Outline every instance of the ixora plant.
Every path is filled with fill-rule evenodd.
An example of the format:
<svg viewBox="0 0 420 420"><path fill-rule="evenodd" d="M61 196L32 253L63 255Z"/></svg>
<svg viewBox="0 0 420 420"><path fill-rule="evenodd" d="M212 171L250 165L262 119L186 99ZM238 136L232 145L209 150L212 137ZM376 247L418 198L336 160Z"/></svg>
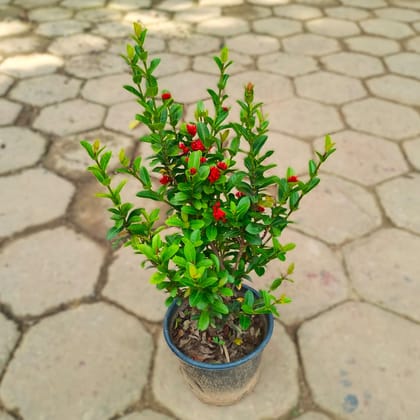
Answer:
<svg viewBox="0 0 420 420"><path fill-rule="evenodd" d="M223 405L235 401L255 384L260 353L270 337L273 324L273 315L278 316L277 306L291 301L278 291L283 281L291 280L293 265L273 279L270 287L257 292L245 284L254 277L264 275L266 264L275 259L285 260L287 252L294 248L294 243L282 244L279 237L290 222L289 218L298 208L302 198L317 186L320 166L335 151L329 135L325 140L325 150L309 161L309 176L302 182L289 167L285 176L267 175L267 171L277 165L265 163L274 151L264 151L269 124L262 110L262 103L254 103L254 86L250 83L245 86L243 99L238 101L240 113L238 122L227 122L230 110L225 90L228 79L227 69L231 64L226 47L214 60L220 71L216 90L207 89L215 110L208 111L201 100L196 104L195 121L183 122L183 108L168 91L160 92L157 80L153 74L160 61L158 57L150 61L144 46L147 30L135 22L133 36L134 46L129 44L124 58L131 70L133 85L123 87L135 95L142 110L136 117L137 122L148 127L150 133L139 140L151 144L153 155L149 157L153 173L158 174L160 185L156 188L140 155L131 161L122 150L119 155L120 167L115 171L133 177L140 183L137 197L167 204L170 210L161 224L158 206L150 212L120 200L125 181L114 185L112 176L107 169L112 154L98 142L80 142L94 162L88 169L107 190L98 196L112 200L113 206L109 209L114 225L108 232L107 239L132 247L135 253L142 254L147 265L154 268L149 281L167 294L166 304L170 306L164 324L165 337L171 349L181 358L183 370L197 395L205 401ZM235 373L234 368L243 369Z"/></svg>

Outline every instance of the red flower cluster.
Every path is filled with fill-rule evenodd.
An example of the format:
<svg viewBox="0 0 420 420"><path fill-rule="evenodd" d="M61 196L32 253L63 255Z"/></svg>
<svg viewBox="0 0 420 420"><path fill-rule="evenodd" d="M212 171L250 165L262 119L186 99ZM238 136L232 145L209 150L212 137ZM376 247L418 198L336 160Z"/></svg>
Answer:
<svg viewBox="0 0 420 420"><path fill-rule="evenodd" d="M172 97L170 92L163 92L161 97L163 101L164 100L168 100L172 98L170 97Z"/></svg>
<svg viewBox="0 0 420 420"><path fill-rule="evenodd" d="M213 166L210 168L210 172L208 178L211 184L215 182L219 179L221 175L220 171L217 167Z"/></svg>
<svg viewBox="0 0 420 420"><path fill-rule="evenodd" d="M290 176L287 180L289 183L298 182L298 177L294 175L292 176Z"/></svg>
<svg viewBox="0 0 420 420"><path fill-rule="evenodd" d="M167 175L163 175L160 180L159 182L163 185L166 185L171 182L171 178Z"/></svg>
<svg viewBox="0 0 420 420"><path fill-rule="evenodd" d="M191 142L191 148L193 151L197 151L199 150L204 151L206 150L204 145L200 139L198 139Z"/></svg>
<svg viewBox="0 0 420 420"><path fill-rule="evenodd" d="M186 127L188 133L193 137L195 136L197 132L197 129L196 125L192 124L187 124Z"/></svg>
<svg viewBox="0 0 420 420"><path fill-rule="evenodd" d="M226 170L227 168L227 164L224 162L219 162L218 161L217 166L220 170Z"/></svg>
<svg viewBox="0 0 420 420"><path fill-rule="evenodd" d="M182 151L182 155L188 154L190 150L184 143L180 142L179 145L179 147Z"/></svg>
<svg viewBox="0 0 420 420"><path fill-rule="evenodd" d="M217 201L213 207L213 216L216 221L221 221L225 223L226 221L226 214L220 207L221 205L219 201Z"/></svg>

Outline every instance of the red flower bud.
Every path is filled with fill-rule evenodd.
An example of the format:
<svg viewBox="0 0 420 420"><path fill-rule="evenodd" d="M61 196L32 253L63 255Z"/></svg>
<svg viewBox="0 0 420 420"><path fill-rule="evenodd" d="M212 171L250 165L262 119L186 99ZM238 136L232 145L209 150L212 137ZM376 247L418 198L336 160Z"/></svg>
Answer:
<svg viewBox="0 0 420 420"><path fill-rule="evenodd" d="M196 167L195 169L194 167L190 169L190 173L191 175L195 175L197 172Z"/></svg>
<svg viewBox="0 0 420 420"><path fill-rule="evenodd" d="M235 196L238 198L244 197L246 194L240 191L239 191L237 192L236 192Z"/></svg>
<svg viewBox="0 0 420 420"><path fill-rule="evenodd" d="M204 151L206 150L205 147L200 139L198 139L191 142L191 148L193 151L197 151L199 150Z"/></svg>
<svg viewBox="0 0 420 420"><path fill-rule="evenodd" d="M208 178L211 184L217 181L220 177L220 170L216 167L214 166L210 168L210 172Z"/></svg>
<svg viewBox="0 0 420 420"><path fill-rule="evenodd" d="M225 112L228 112L229 110L229 108L225 106L223 108L222 106L222 110Z"/></svg>
<svg viewBox="0 0 420 420"><path fill-rule="evenodd" d="M291 176L286 180L290 183L297 182L298 182L298 177L294 175L293 175Z"/></svg>
<svg viewBox="0 0 420 420"><path fill-rule="evenodd" d="M163 101L171 99L172 95L171 97L171 93L166 91L167 92L163 92L161 96L162 100L165 100Z"/></svg>
<svg viewBox="0 0 420 420"><path fill-rule="evenodd" d="M224 162L219 162L218 161L217 166L220 170L226 170L227 168L227 164Z"/></svg>
<svg viewBox="0 0 420 420"><path fill-rule="evenodd" d="M188 154L190 150L184 143L180 142L179 144L179 148L181 149L183 155Z"/></svg>
<svg viewBox="0 0 420 420"><path fill-rule="evenodd" d="M205 163L207 161L206 157L201 157L200 159L200 163Z"/></svg>
<svg viewBox="0 0 420 420"><path fill-rule="evenodd" d="M187 124L186 127L188 133L193 137L195 136L197 132L197 129L196 125L192 124Z"/></svg>
<svg viewBox="0 0 420 420"><path fill-rule="evenodd" d="M257 205L255 210L258 212L262 212L261 213L265 211L265 208L263 206Z"/></svg>
<svg viewBox="0 0 420 420"><path fill-rule="evenodd" d="M220 207L220 202L216 202L214 206L213 207L213 216L216 221L219 221L226 222L226 214Z"/></svg>
<svg viewBox="0 0 420 420"><path fill-rule="evenodd" d="M163 185L166 185L171 182L171 178L167 175L163 175L160 180L159 182Z"/></svg>

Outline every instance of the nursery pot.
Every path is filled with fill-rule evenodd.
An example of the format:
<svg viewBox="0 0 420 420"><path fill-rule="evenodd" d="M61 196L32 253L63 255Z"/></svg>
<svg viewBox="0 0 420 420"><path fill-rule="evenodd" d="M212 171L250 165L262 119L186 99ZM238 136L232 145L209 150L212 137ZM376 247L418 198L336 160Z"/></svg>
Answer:
<svg viewBox="0 0 420 420"><path fill-rule="evenodd" d="M262 352L269 341L272 334L274 323L272 314L261 315L264 319L265 334L261 343L250 353L241 359L232 362L216 364L196 361L187 356L177 348L172 340L170 332L179 308L174 302L168 309L164 319L164 326L163 331L165 339L169 347L177 357L180 363L180 369L184 377L195 395L202 401L209 404L218 405L231 405L238 401L255 387L258 379ZM251 290L258 297L258 292L246 285L242 288Z"/></svg>

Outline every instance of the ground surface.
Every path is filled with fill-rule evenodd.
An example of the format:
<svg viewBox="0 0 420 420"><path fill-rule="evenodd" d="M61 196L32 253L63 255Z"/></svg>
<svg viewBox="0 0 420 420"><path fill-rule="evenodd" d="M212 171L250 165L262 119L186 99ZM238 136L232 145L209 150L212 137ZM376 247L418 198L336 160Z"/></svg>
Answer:
<svg viewBox="0 0 420 420"><path fill-rule="evenodd" d="M170 0L158 2L143 0L0 0L0 303L0 419L51 420L276 419L325 420L329 419L414 420L420 419L420 115L420 0ZM206 97L205 89L216 81L211 58L225 42L235 63L229 92L238 97L246 82L255 82L257 97L265 102L271 123L270 147L276 148L281 174L289 164L303 175L312 150L330 132L339 150L326 166L320 187L303 205L295 226L285 237L299 245L291 259L296 263L295 283L285 290L295 301L283 311L263 360L261 380L254 393L235 406L224 408L207 407L192 397L162 339L159 325L164 312L163 298L147 281L149 274L138 267L139 259L126 251L113 254L103 238L108 224L104 210L107 205L92 196L99 189L84 169L88 162L77 144L80 139L100 138L115 150L123 146L134 152L147 153L135 140L143 131L129 131L128 125L137 109L134 100L120 88L130 79L120 56L131 30L131 22L139 19L149 26L149 49L164 59L159 71L162 86L187 105L187 115L193 115L192 102ZM280 267L272 265L257 285L271 280Z"/></svg>

